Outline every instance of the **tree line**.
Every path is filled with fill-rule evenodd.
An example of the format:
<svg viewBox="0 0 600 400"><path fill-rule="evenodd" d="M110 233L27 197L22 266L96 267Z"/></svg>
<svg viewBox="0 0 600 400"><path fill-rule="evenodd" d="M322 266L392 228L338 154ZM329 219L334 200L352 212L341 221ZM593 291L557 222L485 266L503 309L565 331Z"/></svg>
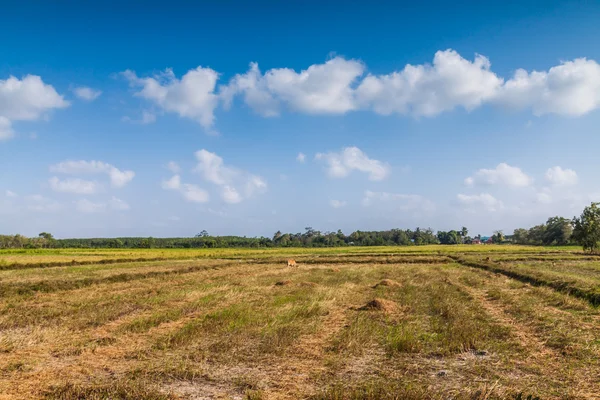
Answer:
<svg viewBox="0 0 600 400"><path fill-rule="evenodd" d="M401 229L394 229L383 231L356 231L348 235L339 230L335 232L323 232L307 227L303 233L287 233L277 232L271 237L210 236L205 230L193 237L179 238L129 237L116 238L66 239L55 239L51 233L43 232L36 237L29 238L21 235L0 235L0 248L219 248L307 247L364 246L405 246L412 245L472 243L474 238L468 236L468 229L464 227L456 230L434 232L431 228ZM557 216L549 218L546 222L528 229L519 228L514 230L512 235L504 235L502 231L496 231L490 239L493 243L511 243L529 245L563 245L578 244L588 251L598 251L600 247L600 203L593 203L584 209L580 217L569 219ZM476 238L481 239L480 234Z"/></svg>
<svg viewBox="0 0 600 400"><path fill-rule="evenodd" d="M356 231L349 235L345 235L341 230L334 232L320 232L308 226L303 233L283 233L279 231L271 238L265 237L211 236L204 230L194 237L178 238L132 237L106 238L87 238L55 239L51 234L42 233L37 237L30 238L20 235L0 235L0 248L231 248L292 247L309 247L362 246L411 245L438 244L439 240L433 230L418 228L411 230L394 229L386 231Z"/></svg>

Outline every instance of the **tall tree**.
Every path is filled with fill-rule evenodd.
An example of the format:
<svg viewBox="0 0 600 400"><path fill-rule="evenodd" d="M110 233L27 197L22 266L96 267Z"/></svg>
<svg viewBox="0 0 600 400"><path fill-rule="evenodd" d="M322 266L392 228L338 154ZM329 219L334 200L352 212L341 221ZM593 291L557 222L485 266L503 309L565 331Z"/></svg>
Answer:
<svg viewBox="0 0 600 400"><path fill-rule="evenodd" d="M516 244L528 244L528 233L527 229L519 228L514 230L513 235L513 242Z"/></svg>
<svg viewBox="0 0 600 400"><path fill-rule="evenodd" d="M505 240L504 235L502 230L497 230L496 232L495 230L493 237L492 235L492 239L493 243L501 243Z"/></svg>
<svg viewBox="0 0 600 400"><path fill-rule="evenodd" d="M573 220L574 231L573 229L573 239L583 246L584 251L597 252L600 247L600 203L592 202L591 205L585 208L579 218L575 217Z"/></svg>
<svg viewBox="0 0 600 400"><path fill-rule="evenodd" d="M562 217L552 217L547 220L546 227L545 231L542 236L542 243L545 245L565 245L569 242L573 229L572 225L572 221Z"/></svg>

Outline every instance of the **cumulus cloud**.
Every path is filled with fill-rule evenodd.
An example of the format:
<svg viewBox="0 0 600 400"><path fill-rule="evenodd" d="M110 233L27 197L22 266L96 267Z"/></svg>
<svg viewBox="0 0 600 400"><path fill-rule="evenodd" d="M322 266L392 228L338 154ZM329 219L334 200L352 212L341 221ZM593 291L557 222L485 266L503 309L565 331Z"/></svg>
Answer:
<svg viewBox="0 0 600 400"><path fill-rule="evenodd" d="M357 147L346 147L339 153L333 152L316 154L316 159L324 161L327 165L327 174L333 178L342 178L347 176L354 170L369 174L369 180L378 181L385 179L390 174L390 168L388 164L375 159L371 159Z"/></svg>
<svg viewBox="0 0 600 400"><path fill-rule="evenodd" d="M151 77L141 78L129 70L122 73L133 86L142 88L135 95L153 102L164 110L195 120L210 131L214 121L214 111L221 102L227 110L237 96L242 97L245 104L264 117L278 116L283 109L308 114L340 114L360 110L371 110L382 115L398 114L419 117L430 117L459 108L470 111L487 104L503 108L531 109L536 116L551 113L578 117L600 107L600 66L596 61L582 58L562 62L544 71L528 71L518 68L514 74L506 79L492 71L490 59L477 53L472 59L464 57L453 49L436 51L432 63L408 64L387 74L366 74L367 67L359 60L335 57L323 63L310 65L306 69L298 71L288 68L274 68L262 73L257 63L252 63L246 73L236 75L226 84L215 89L220 74L209 68L200 67L190 70L179 80L170 69Z"/></svg>
<svg viewBox="0 0 600 400"><path fill-rule="evenodd" d="M184 199L190 202L203 203L209 201L209 196L207 191L193 184L182 183L180 176L176 174L168 180L163 181L161 185L163 189L168 190L172 190L180 192Z"/></svg>
<svg viewBox="0 0 600 400"><path fill-rule="evenodd" d="M600 66L596 61L582 58L562 62L544 71L528 71L518 68L514 74L506 79L493 72L490 59L476 53L473 58L464 57L452 48L435 52L432 63L409 64L388 73L378 74L367 73L367 66L359 60L337 56L323 63L310 65L306 69L298 71L290 68L274 68L262 73L257 63L251 63L247 72L235 75L229 82L216 88L220 74L210 68L200 66L177 78L171 69L149 77L138 77L135 72L128 70L121 73L133 87L139 88L135 95L152 102L163 110L197 121L210 133L217 133L213 130L215 109L221 104L228 110L236 97L241 97L246 105L264 117L275 117L285 110L307 114L321 114L338 115L360 110L371 110L381 115L397 114L418 117L431 117L456 109L471 111L486 104L503 108L530 109L536 116L551 113L572 116L579 116L600 108ZM155 114L147 112L138 123L154 122Z"/></svg>
<svg viewBox="0 0 600 400"><path fill-rule="evenodd" d="M305 162L306 155L304 153L300 152L297 156L296 159L298 162L303 163Z"/></svg>
<svg viewBox="0 0 600 400"><path fill-rule="evenodd" d="M466 178L464 182L468 186L491 185L501 185L513 187L524 187L529 186L533 183L533 179L524 173L520 168L511 166L505 163L499 163L495 169L479 169L473 176Z"/></svg>
<svg viewBox="0 0 600 400"><path fill-rule="evenodd" d="M596 61L579 58L572 61L566 61L545 71L536 71L528 72L523 69L518 69L512 78L507 81L499 90L495 101L509 107L518 109L531 108L536 116L551 113L572 116L580 116L598 108L600 104L600 66Z"/></svg>
<svg viewBox="0 0 600 400"><path fill-rule="evenodd" d="M243 199L239 192L233 187L226 185L224 185L222 191L222 196L223 200L227 203L233 204L241 202Z"/></svg>
<svg viewBox="0 0 600 400"><path fill-rule="evenodd" d="M15 135L12 126L12 121L30 121L39 119L52 110L68 107L69 103L60 95L56 91L53 86L46 84L42 81L41 77L33 75L28 75L21 79L11 76L5 80L0 80L0 141L9 139Z"/></svg>
<svg viewBox="0 0 600 400"><path fill-rule="evenodd" d="M555 166L547 170L545 176L546 180L553 185L561 186L568 185L573 185L577 184L578 180L577 174L574 170L570 169L563 169L559 166Z"/></svg>
<svg viewBox="0 0 600 400"><path fill-rule="evenodd" d="M494 212L504 207L502 202L491 195L487 193L483 193L479 194L473 195L458 194L457 199L459 203L465 206L472 207L483 207L485 210Z"/></svg>
<svg viewBox="0 0 600 400"><path fill-rule="evenodd" d="M353 85L364 72L365 68L363 64L356 60L347 60L341 57L335 57L322 64L311 65L305 70L298 72L288 68L281 68L271 69L262 74L257 63L251 63L249 71L244 74L238 74L230 81L229 85L220 89L226 105L230 104L234 95L239 94L243 95L245 103L258 113L266 117L278 115L283 104L290 110L311 114L341 114L356 109Z"/></svg>
<svg viewBox="0 0 600 400"><path fill-rule="evenodd" d="M152 102L167 112L172 112L184 118L192 119L208 130L214 125L214 111L218 105L219 99L215 93L215 89L219 74L210 68L205 68L200 66L195 69L190 70L178 80L171 68L153 77L140 78L132 70L123 71L123 76L129 81L131 86L142 88L135 95Z"/></svg>
<svg viewBox="0 0 600 400"><path fill-rule="evenodd" d="M346 201L337 200L333 199L334 200L330 200L330 206L334 208L341 208L345 206L347 204Z"/></svg>
<svg viewBox="0 0 600 400"><path fill-rule="evenodd" d="M163 189L168 190L176 190L180 189L181 185L181 180L179 175L174 175L173 177L168 180L164 181L163 181L161 185Z"/></svg>
<svg viewBox="0 0 600 400"><path fill-rule="evenodd" d="M18 197L18 195L14 192L10 190L6 190L5 192L5 196L8 197L13 197L11 198Z"/></svg>
<svg viewBox="0 0 600 400"><path fill-rule="evenodd" d="M58 109L68 107L69 103L60 95L56 91L51 85L45 84L39 76L32 75L28 75L20 80L12 76L5 80L0 80L0 115L10 120L36 120L52 109Z"/></svg>
<svg viewBox="0 0 600 400"><path fill-rule="evenodd" d="M496 74L490 71L491 63L485 56L477 55L472 62L460 56L455 50L437 51L432 65L407 65L400 71L396 71L389 74L376 76L370 75L363 80L356 90L358 103L364 108L370 108L379 114L388 115L393 113L408 114L416 116L431 116L460 107L470 111L493 98L503 82Z"/></svg>
<svg viewBox="0 0 600 400"><path fill-rule="evenodd" d="M204 180L212 183L220 187L222 199L227 203L233 204L238 203L258 193L264 192L267 188L267 182L261 177L231 166L226 165L221 157L214 153L201 149L194 154L198 162L195 171L202 176Z"/></svg>
<svg viewBox="0 0 600 400"><path fill-rule="evenodd" d="M368 207L374 205L381 204L379 205L387 204L391 205L394 209L407 212L410 211L432 213L435 209L435 204L428 199L420 195L410 194L400 194L385 192L380 192L366 191L362 201L363 206Z"/></svg>
<svg viewBox="0 0 600 400"><path fill-rule="evenodd" d="M83 100L88 101L92 101L98 98L102 93L103 92L99 90L95 90L89 87L77 87L73 89L73 91L77 97Z"/></svg>
<svg viewBox="0 0 600 400"><path fill-rule="evenodd" d="M104 173L108 175L112 186L118 188L124 187L127 184L134 178L135 172L127 170L125 171L120 170L112 165L101 161L91 160L93 161L78 160L80 161L66 161L50 166L50 170L51 172L75 175L98 174Z"/></svg>
<svg viewBox="0 0 600 400"><path fill-rule="evenodd" d="M183 196L186 200L190 202L201 203L205 203L209 201L209 196L208 192L196 185L192 184L182 184L181 189L180 189Z"/></svg>
<svg viewBox="0 0 600 400"><path fill-rule="evenodd" d="M79 194L92 194L96 193L100 190L100 186L97 182L79 179L80 178L61 180L56 176L49 179L49 183L52 190L56 192Z"/></svg>

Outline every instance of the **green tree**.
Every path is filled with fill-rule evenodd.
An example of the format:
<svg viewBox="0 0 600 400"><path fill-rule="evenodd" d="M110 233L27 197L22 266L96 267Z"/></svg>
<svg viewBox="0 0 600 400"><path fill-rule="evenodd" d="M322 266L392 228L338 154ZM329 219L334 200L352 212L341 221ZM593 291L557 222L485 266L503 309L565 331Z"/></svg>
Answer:
<svg viewBox="0 0 600 400"><path fill-rule="evenodd" d="M440 244L458 244L462 243L462 237L461 232L458 232L454 230L452 230L448 232L440 231L437 234L437 238Z"/></svg>
<svg viewBox="0 0 600 400"><path fill-rule="evenodd" d="M590 206L586 207L579 218L575 217L573 220L573 225L574 227L572 236L574 240L583 246L584 251L597 252L600 247L600 203L592 202Z"/></svg>
<svg viewBox="0 0 600 400"><path fill-rule="evenodd" d="M503 233L502 230L499 230L495 231L492 237L493 244L494 243L500 243L504 242L505 238Z"/></svg>
<svg viewBox="0 0 600 400"><path fill-rule="evenodd" d="M41 238L48 240L48 241L53 240L54 240L54 238L52 234L45 232L43 232L38 235Z"/></svg>
<svg viewBox="0 0 600 400"><path fill-rule="evenodd" d="M572 221L562 217L553 217L548 219L546 223L546 227L545 231L542 236L542 243L545 245L564 245L568 244L573 230Z"/></svg>
<svg viewBox="0 0 600 400"><path fill-rule="evenodd" d="M513 235L513 242L517 244L528 244L528 233L527 229L519 228L514 230Z"/></svg>
<svg viewBox="0 0 600 400"><path fill-rule="evenodd" d="M460 234L462 238L462 242L465 243L468 236L468 230L467 228L463 226L460 231Z"/></svg>

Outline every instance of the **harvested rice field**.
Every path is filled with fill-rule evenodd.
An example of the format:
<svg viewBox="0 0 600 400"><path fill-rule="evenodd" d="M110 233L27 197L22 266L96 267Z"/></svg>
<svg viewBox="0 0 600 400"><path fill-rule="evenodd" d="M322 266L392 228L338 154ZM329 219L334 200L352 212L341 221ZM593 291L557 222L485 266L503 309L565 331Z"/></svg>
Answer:
<svg viewBox="0 0 600 400"><path fill-rule="evenodd" d="M586 255L576 248L552 248L488 245L484 246L429 246L320 249L218 250L29 250L0 252L0 399L538 399L600 399L600 257ZM286 266L289 258L297 260L297 268Z"/></svg>

